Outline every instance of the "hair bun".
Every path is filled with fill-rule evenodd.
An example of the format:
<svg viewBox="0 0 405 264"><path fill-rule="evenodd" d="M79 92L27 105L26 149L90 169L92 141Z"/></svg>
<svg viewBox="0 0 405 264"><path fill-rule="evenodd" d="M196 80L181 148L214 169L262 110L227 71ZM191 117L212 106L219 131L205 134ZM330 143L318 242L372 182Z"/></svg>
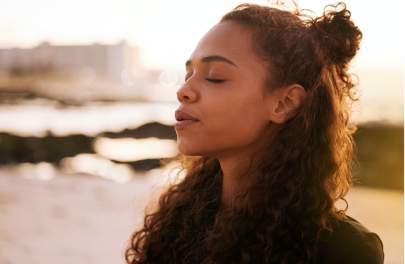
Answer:
<svg viewBox="0 0 405 264"><path fill-rule="evenodd" d="M358 27L351 21L351 15L350 11L346 9L345 3L341 2L335 5L329 5L325 7L323 15L312 20L310 25L310 29L315 35L316 40L323 51L323 55L335 64L344 65L348 63L355 55L359 47L362 36L362 34Z"/></svg>

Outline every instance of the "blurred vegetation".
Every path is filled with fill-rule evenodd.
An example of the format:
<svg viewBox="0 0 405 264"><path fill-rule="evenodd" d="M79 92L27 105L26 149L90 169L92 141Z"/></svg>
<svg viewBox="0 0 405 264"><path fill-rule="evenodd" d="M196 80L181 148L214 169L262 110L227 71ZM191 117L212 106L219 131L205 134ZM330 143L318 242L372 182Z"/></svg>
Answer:
<svg viewBox="0 0 405 264"><path fill-rule="evenodd" d="M17 164L23 162L28 162L37 163L43 161L50 162L58 166L59 162L66 157L72 157L81 153L91 153L95 154L93 147L93 142L96 137L121 138L139 138L156 137L162 139L169 139L176 140L176 135L173 127L154 122L146 124L136 129L127 129L117 133L113 132L107 132L101 133L95 137L90 137L82 135L71 135L64 137L57 137L50 134L42 138L28 137L21 137L4 133L0 133L0 164ZM380 124L365 124L363 125L358 125L358 129L354 135L357 148L358 165L354 169L355 185L359 185L403 190L403 126L399 126ZM160 159L139 160L128 162L112 161L116 163L123 163L128 164L133 170L149 170L160 166Z"/></svg>
<svg viewBox="0 0 405 264"><path fill-rule="evenodd" d="M371 123L360 126L354 135L357 148L358 166L354 169L353 174L358 180L357 185L366 185L375 187L399 189L403 190L404 171L403 156L404 132L403 126L376 124Z"/></svg>

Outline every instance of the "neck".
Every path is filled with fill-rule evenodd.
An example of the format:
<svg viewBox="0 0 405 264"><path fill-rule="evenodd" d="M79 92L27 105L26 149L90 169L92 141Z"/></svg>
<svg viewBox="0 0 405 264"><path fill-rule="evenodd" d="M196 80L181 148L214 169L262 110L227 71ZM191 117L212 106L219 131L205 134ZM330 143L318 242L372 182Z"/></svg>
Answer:
<svg viewBox="0 0 405 264"><path fill-rule="evenodd" d="M227 207L232 205L232 201L235 196L246 188L249 181L249 174L248 172L249 168L251 155L239 154L220 158L219 160L221 168L222 176L222 187L221 202L223 206Z"/></svg>
<svg viewBox="0 0 405 264"><path fill-rule="evenodd" d="M260 160L259 156L265 148L268 148L275 134L273 130L266 130L260 139L251 144L244 147L223 152L219 155L216 156L219 161L222 173L222 192L221 201L224 206L228 206L232 205L232 201L235 196L246 189L252 181L253 174L251 169L256 165L252 162Z"/></svg>

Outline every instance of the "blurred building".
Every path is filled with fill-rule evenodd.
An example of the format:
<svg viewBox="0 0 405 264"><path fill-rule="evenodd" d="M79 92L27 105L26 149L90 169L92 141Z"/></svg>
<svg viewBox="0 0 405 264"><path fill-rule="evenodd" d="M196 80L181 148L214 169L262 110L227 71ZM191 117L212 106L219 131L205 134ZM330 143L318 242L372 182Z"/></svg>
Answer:
<svg viewBox="0 0 405 264"><path fill-rule="evenodd" d="M178 71L162 71L161 69L145 67L141 61L141 51L138 47L130 45L124 41L109 45L96 43L87 45L54 45L48 42L44 42L32 48L6 48L0 49L0 93L18 93L23 94L27 93L68 102L80 102L92 100L142 100L165 101L176 101L176 90L180 79Z"/></svg>
<svg viewBox="0 0 405 264"><path fill-rule="evenodd" d="M94 44L90 45L52 45L48 42L44 42L33 48L16 48L0 49L0 71L7 72L18 70L23 70L28 71L38 69L49 70L67 73L81 73L85 72L106 77L113 81L121 81L123 76L134 75L140 68L139 52L138 48L129 45L124 41L115 44L111 45Z"/></svg>

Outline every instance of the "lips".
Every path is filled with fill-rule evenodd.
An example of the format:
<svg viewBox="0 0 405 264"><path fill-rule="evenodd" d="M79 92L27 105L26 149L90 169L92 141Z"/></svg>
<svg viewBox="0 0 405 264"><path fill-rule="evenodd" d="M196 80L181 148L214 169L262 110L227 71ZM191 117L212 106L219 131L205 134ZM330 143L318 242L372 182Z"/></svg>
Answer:
<svg viewBox="0 0 405 264"><path fill-rule="evenodd" d="M183 110L177 110L175 113L175 117L177 121L175 125L176 132L179 133L184 130L188 128L194 126L192 125L199 124L200 122L200 120L194 116L188 113Z"/></svg>
<svg viewBox="0 0 405 264"><path fill-rule="evenodd" d="M175 112L175 117L177 121L191 120L192 121L198 121L200 120L190 114L184 111L178 110L176 111Z"/></svg>

